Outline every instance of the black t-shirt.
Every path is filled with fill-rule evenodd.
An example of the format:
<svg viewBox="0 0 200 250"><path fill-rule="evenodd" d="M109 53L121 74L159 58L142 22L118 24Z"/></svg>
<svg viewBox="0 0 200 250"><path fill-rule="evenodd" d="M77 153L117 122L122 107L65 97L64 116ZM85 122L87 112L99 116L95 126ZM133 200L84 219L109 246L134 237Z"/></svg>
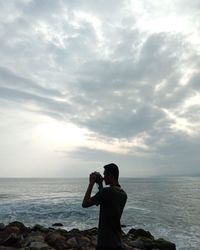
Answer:
<svg viewBox="0 0 200 250"><path fill-rule="evenodd" d="M113 186L111 187L107 187L100 190L96 195L91 198L92 204L99 205L100 205L99 225L98 230L98 244L96 244L100 247L110 247L114 248L121 247L121 228L120 219L125 205L127 200L127 195L124 190L117 186Z"/></svg>

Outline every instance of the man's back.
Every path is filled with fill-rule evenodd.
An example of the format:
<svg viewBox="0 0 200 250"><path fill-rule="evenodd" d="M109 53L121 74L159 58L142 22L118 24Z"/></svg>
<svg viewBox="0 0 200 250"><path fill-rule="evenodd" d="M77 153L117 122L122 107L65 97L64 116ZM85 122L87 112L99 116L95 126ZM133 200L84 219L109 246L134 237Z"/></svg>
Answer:
<svg viewBox="0 0 200 250"><path fill-rule="evenodd" d="M121 186L112 186L110 187L104 188L97 193L92 199L92 202L97 205L101 204L100 205L99 227L98 232L98 247L106 247L117 248L121 247L121 228L120 219L125 205L127 200L127 195L124 191L124 190L119 187Z"/></svg>

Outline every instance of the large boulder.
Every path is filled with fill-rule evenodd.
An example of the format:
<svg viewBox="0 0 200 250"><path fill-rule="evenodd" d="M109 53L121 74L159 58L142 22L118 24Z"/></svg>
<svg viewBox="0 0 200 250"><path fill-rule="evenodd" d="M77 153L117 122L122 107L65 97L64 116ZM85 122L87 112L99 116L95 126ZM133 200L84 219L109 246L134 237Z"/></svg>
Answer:
<svg viewBox="0 0 200 250"><path fill-rule="evenodd" d="M5 225L2 223L0 223L0 231L4 230L5 229Z"/></svg>
<svg viewBox="0 0 200 250"><path fill-rule="evenodd" d="M154 236L152 235L151 234L149 231L146 231L142 229L137 229L131 228L133 229L130 229L127 235L129 236L133 239L137 239L139 237L143 237L151 239L154 239Z"/></svg>
<svg viewBox="0 0 200 250"><path fill-rule="evenodd" d="M20 248L18 247L21 247L22 237L14 233L10 233L12 234L5 234L3 238L0 239L0 245L3 246L16 247Z"/></svg>
<svg viewBox="0 0 200 250"><path fill-rule="evenodd" d="M49 245L58 250L67 249L68 245L66 243L66 238L57 232L51 232L47 234L45 238L45 240Z"/></svg>
<svg viewBox="0 0 200 250"><path fill-rule="evenodd" d="M15 230L19 232L18 233L22 234L23 233L31 231L29 230L31 229L27 227L22 223L18 221L13 221L15 222L12 222L7 225L4 230L7 232L11 232L12 230L15 231Z"/></svg>
<svg viewBox="0 0 200 250"><path fill-rule="evenodd" d="M44 243L45 242L44 237L45 236L41 235L32 236L31 235L29 236L28 237L24 239L24 243L23 244L25 247L30 246L32 242L40 242Z"/></svg>
<svg viewBox="0 0 200 250"><path fill-rule="evenodd" d="M65 226L61 223L55 223L51 226L56 227L62 227Z"/></svg>
<svg viewBox="0 0 200 250"><path fill-rule="evenodd" d="M43 242L39 242L41 241L37 242L37 240L35 243L35 241L31 243L28 249L33 250L48 250L52 249L49 245Z"/></svg>

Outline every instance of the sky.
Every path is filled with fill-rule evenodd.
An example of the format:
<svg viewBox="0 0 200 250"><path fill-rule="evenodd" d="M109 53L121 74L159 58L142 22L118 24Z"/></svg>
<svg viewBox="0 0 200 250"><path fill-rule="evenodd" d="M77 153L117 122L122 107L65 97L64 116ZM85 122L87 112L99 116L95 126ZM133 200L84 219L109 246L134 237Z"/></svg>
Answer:
<svg viewBox="0 0 200 250"><path fill-rule="evenodd" d="M44 0L0 0L0 177L87 177L91 171L102 171L105 164L113 162L120 167L120 177L180 176L200 174L200 35L200 0L194 0Z"/></svg>

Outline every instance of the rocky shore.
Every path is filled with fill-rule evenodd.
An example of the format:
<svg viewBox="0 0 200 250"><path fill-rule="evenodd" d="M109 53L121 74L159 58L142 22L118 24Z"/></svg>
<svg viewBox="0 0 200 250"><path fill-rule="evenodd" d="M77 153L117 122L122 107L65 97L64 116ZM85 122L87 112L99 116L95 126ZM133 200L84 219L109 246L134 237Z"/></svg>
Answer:
<svg viewBox="0 0 200 250"><path fill-rule="evenodd" d="M74 229L70 231L67 231L61 228L56 229L55 227L61 227L63 224L56 224L51 228L46 228L40 225L36 225L32 227L27 227L21 222L16 221L6 225L0 223L0 250L13 250L17 249L26 250L63 250L68 249L73 250L94 250L96 246L97 240L97 228L90 229L81 231L77 229ZM171 250L177 249L174 243L165 240L161 238L156 240L152 234L142 229L134 229L132 228L127 234L123 233L123 239L124 249L129 250Z"/></svg>

